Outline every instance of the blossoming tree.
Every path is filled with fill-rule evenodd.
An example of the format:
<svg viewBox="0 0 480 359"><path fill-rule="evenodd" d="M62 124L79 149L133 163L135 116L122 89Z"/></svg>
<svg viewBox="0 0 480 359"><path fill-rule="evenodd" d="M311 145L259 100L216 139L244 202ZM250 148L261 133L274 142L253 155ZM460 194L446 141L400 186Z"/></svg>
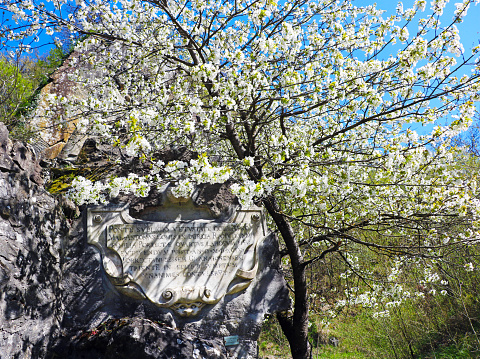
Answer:
<svg viewBox="0 0 480 359"><path fill-rule="evenodd" d="M294 358L309 358L308 331L308 285L305 272L308 265L330 255L339 255L351 267L347 275L363 273L360 264L350 251L360 246L395 259L388 277L393 284L406 262L420 266L428 280L436 279L434 262L445 246L474 243L478 213L475 179L465 178L450 164L456 153L448 141L470 125L480 93L478 53L480 46L466 52L461 45L456 24L461 22L473 0L463 0L445 23L444 0L416 0L409 10L398 6L396 15L387 16L373 6L357 7L351 0L191 0L187 1L159 0L77 1L75 10L65 19L61 10L69 4L62 0L39 6L28 0L8 0L1 7L13 13L19 25L5 30L9 37L32 36L36 30L57 31L64 27L88 36L76 46L82 58L101 77L77 73L77 81L84 82L92 95L81 101L57 99L67 106L84 113L77 130L95 133L122 147L127 156L139 156L151 162L151 174L141 177L134 175L96 184L78 177L70 195L80 203L94 203L129 190L143 197L153 187L166 180L157 174L162 170L175 185L174 195L188 196L196 184L232 182L231 188L244 206L253 203L265 206L272 229L280 235L286 260L292 271L294 314L277 316L290 344ZM186 145L201 154L191 162L173 161L165 163L150 158L155 150L173 145ZM470 225L453 237L444 230L446 226L468 218ZM430 134L417 134L412 125L438 124ZM457 76L466 65L472 69L469 75ZM370 304L376 300L374 291L367 296Z"/></svg>

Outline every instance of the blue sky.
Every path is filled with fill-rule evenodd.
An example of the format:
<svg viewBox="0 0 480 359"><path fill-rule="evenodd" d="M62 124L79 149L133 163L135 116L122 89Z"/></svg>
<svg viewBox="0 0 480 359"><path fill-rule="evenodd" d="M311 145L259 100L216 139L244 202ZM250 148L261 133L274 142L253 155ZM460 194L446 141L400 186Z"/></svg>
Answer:
<svg viewBox="0 0 480 359"><path fill-rule="evenodd" d="M480 4L475 6L471 5L468 11L468 14L463 23L457 24L465 50L470 49L475 46L478 45L480 37ZM388 14L394 14L398 3L398 1L392 0L380 0L376 1L368 0L354 0L354 4L358 6L364 6L373 4L377 4L377 8L386 10ZM450 0L445 9L444 12L442 24L447 26L447 21L452 19L455 8L455 3L461 2L461 0ZM402 1L404 9L411 8L415 1L413 0ZM426 15L429 13L431 0L427 0L427 5L424 14Z"/></svg>
<svg viewBox="0 0 480 359"><path fill-rule="evenodd" d="M459 31L462 44L467 55L471 54L471 49L480 43L480 2L477 6L471 5L463 22L456 24ZM389 14L395 14L398 1L393 0L380 0L376 1L368 0L354 0L354 4L357 6L364 6L376 4L378 9L386 10L385 17ZM462 2L462 0L450 0L444 10L443 16L441 21L441 25L446 26L451 23L455 9L455 3ZM436 124L424 126L412 124L409 127L415 130L420 134L425 134L431 131ZM431 0L427 0L425 12L421 14L421 18L427 16L431 11ZM413 6L415 0L407 0L402 1L404 10ZM411 36L416 29L414 20L412 25L409 30ZM465 69L457 75L460 76L471 69ZM480 104L477 104L477 109L480 109ZM439 123L440 125L444 125L446 123Z"/></svg>
<svg viewBox="0 0 480 359"><path fill-rule="evenodd" d="M466 54L470 54L470 49L479 44L480 34L480 4L476 6L471 5L468 13L463 22L457 25ZM379 0L375 2L371 0L352 0L356 6L364 6L376 4L378 9L382 9L386 10L385 17L391 14L395 14L398 1L394 0ZM39 43L32 43L32 46L38 46L37 54L42 55L47 54L53 46L53 37L49 36L44 33L40 38ZM462 1L460 0L450 0L445 9L443 17L441 21L443 26L447 26L451 22L455 8L455 3ZM412 126L420 133L427 133L434 127L429 125L425 128L418 126ZM403 0L403 9L411 8L416 0ZM424 17L430 13L431 0L427 0L427 4L425 12L419 16ZM416 21L413 21L409 30L411 36L416 32ZM0 12L0 23L4 21ZM32 0L35 2L41 1L39 0ZM0 49L1 52L5 49ZM458 75L462 75L460 72Z"/></svg>
<svg viewBox="0 0 480 359"><path fill-rule="evenodd" d="M463 23L457 25L460 32L461 38L466 51L477 45L479 43L480 35L480 4L476 6L470 6L468 14ZM376 4L377 8L386 10L386 15L395 13L398 2L394 0L380 0L376 1L368 0L353 0L354 4L358 6L363 6ZM39 48L40 54L47 53L53 46L53 38L44 33L40 38L40 42L31 45L41 46ZM443 24L446 25L448 21L452 19L453 13L455 9L455 3L462 0L452 0L448 3L444 13L444 19ZM405 10L406 9L413 6L414 0L406 0L402 2ZM427 7L424 15L428 14L431 0L427 0ZM0 13L0 21L2 20L2 16ZM34 2L38 2L40 0L34 0Z"/></svg>

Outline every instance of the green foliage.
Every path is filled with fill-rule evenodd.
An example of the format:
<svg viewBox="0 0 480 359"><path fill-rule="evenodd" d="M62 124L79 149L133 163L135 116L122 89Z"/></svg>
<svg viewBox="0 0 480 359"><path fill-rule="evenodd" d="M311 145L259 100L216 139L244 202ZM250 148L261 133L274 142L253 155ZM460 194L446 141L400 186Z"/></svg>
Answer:
<svg viewBox="0 0 480 359"><path fill-rule="evenodd" d="M11 137L26 140L33 135L32 131L29 127L27 118L29 112L35 108L37 95L42 87L49 81L49 77L62 63L68 54L63 51L61 47L54 47L46 56L34 58L28 57L21 58L16 61L9 60L5 57L0 57L0 122L5 123L10 132Z"/></svg>
<svg viewBox="0 0 480 359"><path fill-rule="evenodd" d="M48 82L49 76L52 73L61 65L69 53L64 51L61 47L56 47L51 49L47 56L38 59L32 69L32 77L38 81L40 87L44 85Z"/></svg>
<svg viewBox="0 0 480 359"><path fill-rule="evenodd" d="M398 359L409 358L429 359L440 358L478 358L480 351L480 256L480 248L474 243L469 245L461 243L453 247L445 247L440 253L441 259L436 262L436 269L440 276L434 283L425 283L418 281L422 276L418 266L408 267L398 279L406 291L413 293L423 293L423 296L413 295L399 306L390 308L368 308L353 304L349 304L339 311L335 304L347 298L342 288L360 287L366 290L370 287L358 277L342 278L339 273L345 273L346 267L339 254L329 254L323 260L311 264L307 273L309 280L311 317L310 315L309 340L313 349L314 358ZM360 248L355 253L367 263L371 263L366 269L371 278L376 278L376 283L385 284L390 258L382 253ZM270 319L265 325L260 348L263 357L290 358L282 350L287 347L286 342L274 336L279 326ZM453 164L472 176L472 168L459 166L459 162L474 165L476 158L466 158ZM386 317L374 317L374 313L385 309L389 309L390 315ZM329 338L339 338L338 348L331 345ZM452 227L450 231L453 237L458 228ZM311 255L315 256L315 249L311 248Z"/></svg>
<svg viewBox="0 0 480 359"><path fill-rule="evenodd" d="M478 339L476 335L467 332L466 334L460 335L449 340L450 343L441 345L434 349L430 352L421 354L418 359L433 359L437 358L448 359L477 359L479 354L478 351Z"/></svg>
<svg viewBox="0 0 480 359"><path fill-rule="evenodd" d="M373 312L378 310L353 305L345 308L341 314L330 322L330 327L324 331L324 335L340 338L339 348L323 345L322 358L330 358L323 351L335 353L358 353L351 357L360 358L380 358L384 359L417 358L477 358L480 351L480 320L480 299L477 294L480 289L480 250L475 246L460 246L454 251L446 252L444 260L438 263L439 271L445 284L438 283L435 294L418 282L414 271L408 273L402 277L403 285L411 292L423 292L425 296L408 300L396 308L389 308L390 316L374 318ZM320 321L327 316L325 311L315 305L316 297L312 302L312 307L317 309L313 320ZM372 261L371 272L380 272L385 262ZM337 300L345 298L341 293L336 293ZM318 284L312 288L319 290L322 285ZM361 286L361 282L355 282L350 285ZM317 326L312 324L311 329L316 330ZM330 298L330 302L335 300Z"/></svg>
<svg viewBox="0 0 480 359"><path fill-rule="evenodd" d="M9 61L3 56L0 60L0 121L5 123L10 128L16 124L15 116L18 111L25 106L26 102L33 91L35 86L34 81L20 72L17 65Z"/></svg>

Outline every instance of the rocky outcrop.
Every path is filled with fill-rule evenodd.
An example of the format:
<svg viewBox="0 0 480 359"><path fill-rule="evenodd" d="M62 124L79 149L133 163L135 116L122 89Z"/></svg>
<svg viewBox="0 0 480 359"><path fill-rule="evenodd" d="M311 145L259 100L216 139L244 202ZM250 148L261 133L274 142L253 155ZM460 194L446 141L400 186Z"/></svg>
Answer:
<svg viewBox="0 0 480 359"><path fill-rule="evenodd" d="M7 128L0 122L0 358L222 358L226 357L253 358L257 356L257 340L264 316L287 309L289 305L288 293L279 269L279 257L275 235L267 236L259 250L259 256L263 258L259 267L258 275L247 290L230 296L211 309L202 318L178 320L168 309L160 308L146 300L137 300L120 294L106 277L98 251L87 243L83 210L44 190L44 178L55 178L54 171L35 152L30 146L8 140ZM194 199L195 205L207 208L212 217L217 218L235 201L226 187L218 185L211 188L200 188ZM102 150L93 143L85 143L90 149L84 147L84 163L90 167L107 168L111 171L124 171L126 168L109 168L110 157L117 155L108 149ZM142 200L127 198L121 200L131 201L132 215L140 217L153 206L161 205L152 192L150 197ZM240 336L242 343L236 346L225 346L224 338L233 333ZM196 154L180 151L176 156L193 156Z"/></svg>
<svg viewBox="0 0 480 359"><path fill-rule="evenodd" d="M222 359L227 357L219 349L223 343L198 339L180 331L167 327L163 324L142 318L109 319L98 327L73 339L69 347L69 351L61 353L59 357L68 357L72 359L100 358L122 359L141 358L150 359L195 358Z"/></svg>
<svg viewBox="0 0 480 359"><path fill-rule="evenodd" d="M84 88L74 82L71 78L74 73L75 67L71 64L79 60L80 53L74 52L68 56L60 67L55 72L50 75L49 82L41 88L38 95L36 107L29 120L30 124L38 132L38 137L35 141L38 147L42 149L43 156L48 159L52 159L58 157L68 142L72 145L71 137L75 130L78 119L77 114L68 114L60 100L62 97L71 99L72 98L81 99L86 96L86 92Z"/></svg>
<svg viewBox="0 0 480 359"><path fill-rule="evenodd" d="M58 208L58 203L42 186L40 161L30 149L21 143L12 143L8 138L8 132L4 124L0 122L0 308L0 358L41 358L46 356L51 339L57 335L61 324L64 308L61 300L62 292L62 253L63 239L68 227Z"/></svg>

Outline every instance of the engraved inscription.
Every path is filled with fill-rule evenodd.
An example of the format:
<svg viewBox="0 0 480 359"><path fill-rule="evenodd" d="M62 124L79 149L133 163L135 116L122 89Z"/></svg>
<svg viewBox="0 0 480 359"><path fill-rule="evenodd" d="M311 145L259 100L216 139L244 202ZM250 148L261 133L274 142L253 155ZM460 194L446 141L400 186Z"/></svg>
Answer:
<svg viewBox="0 0 480 359"><path fill-rule="evenodd" d="M128 205L110 206L92 206L87 209L87 232L88 242L96 247L101 255L103 268L110 281L119 292L136 299L147 299L159 306L173 310L177 315L187 317L196 315L207 305L217 304L224 296L241 292L249 286L257 273L259 260L259 244L266 234L264 218L259 208L238 209L231 222L215 222L211 220L197 219L189 221L157 222L137 220L128 215Z"/></svg>
<svg viewBox="0 0 480 359"><path fill-rule="evenodd" d="M206 288L202 296L216 298L221 296L226 291L230 281L234 279L237 269L241 267L245 259L244 254L248 246L252 244L252 225L244 223L202 223L197 221L189 223L155 223L115 224L107 227L107 247L118 253L122 258L124 275L129 274L134 281L146 289L146 296L154 301L171 299L166 297L165 288L189 287L194 288Z"/></svg>

